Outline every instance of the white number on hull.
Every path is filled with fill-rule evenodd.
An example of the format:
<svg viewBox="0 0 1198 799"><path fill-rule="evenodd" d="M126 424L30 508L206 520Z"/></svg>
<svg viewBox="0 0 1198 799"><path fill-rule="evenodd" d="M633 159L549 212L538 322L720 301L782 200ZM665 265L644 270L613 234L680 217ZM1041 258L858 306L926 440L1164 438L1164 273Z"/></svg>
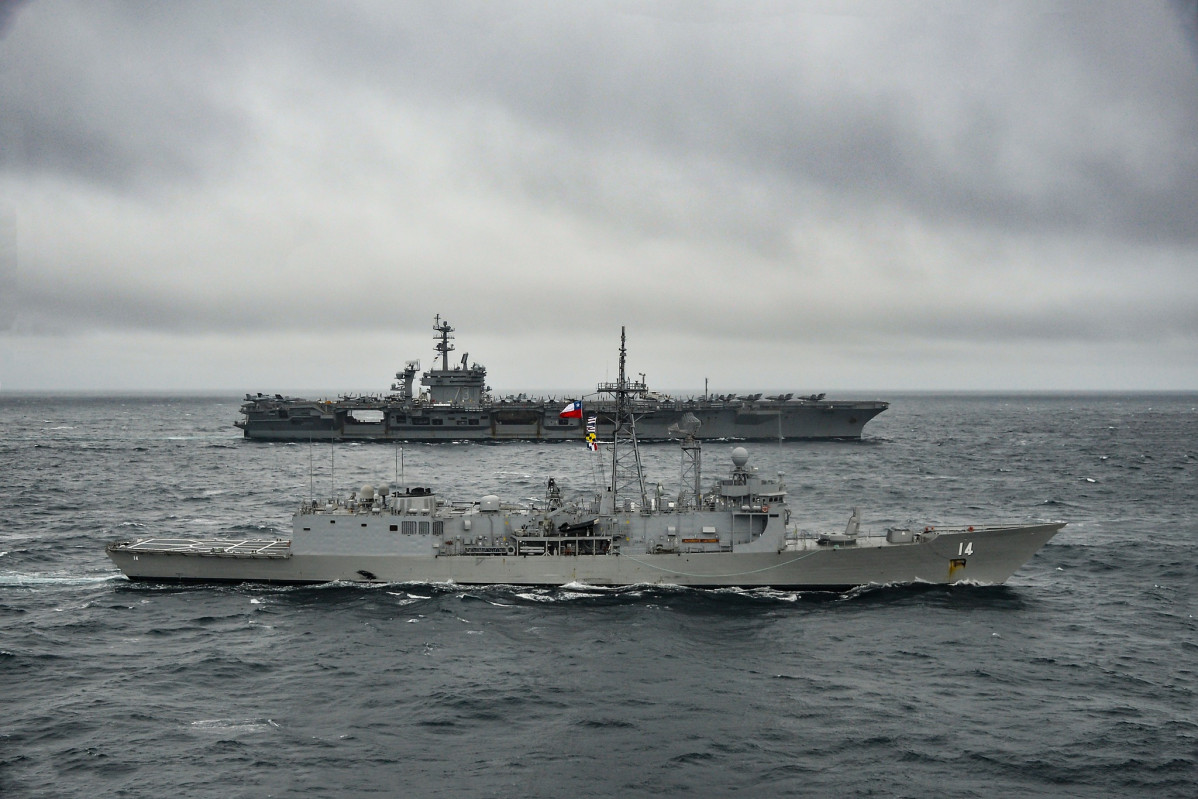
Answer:
<svg viewBox="0 0 1198 799"><path fill-rule="evenodd" d="M972 542L961 542L959 545L958 556L967 556L972 555L973 551Z"/></svg>

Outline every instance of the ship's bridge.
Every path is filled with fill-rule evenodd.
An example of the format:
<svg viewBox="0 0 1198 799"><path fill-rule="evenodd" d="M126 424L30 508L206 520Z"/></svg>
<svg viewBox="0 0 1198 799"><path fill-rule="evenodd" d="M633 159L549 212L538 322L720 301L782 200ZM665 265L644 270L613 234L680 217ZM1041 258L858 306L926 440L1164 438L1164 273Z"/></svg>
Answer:
<svg viewBox="0 0 1198 799"><path fill-rule="evenodd" d="M458 368L443 370L429 370L422 375L421 384L428 388L429 401L434 404L446 404L472 406L482 405L486 378L486 368L478 363L467 367L464 363Z"/></svg>
<svg viewBox="0 0 1198 799"><path fill-rule="evenodd" d="M485 391L486 368L477 364L468 364L468 353L463 354L459 365L450 369L448 355L456 348L450 343L454 329L447 321L443 322L439 314L435 318L433 329L437 332L435 350L441 361L441 369L432 369L422 375L421 384L428 388L428 400L433 404L445 404L476 407L482 404Z"/></svg>

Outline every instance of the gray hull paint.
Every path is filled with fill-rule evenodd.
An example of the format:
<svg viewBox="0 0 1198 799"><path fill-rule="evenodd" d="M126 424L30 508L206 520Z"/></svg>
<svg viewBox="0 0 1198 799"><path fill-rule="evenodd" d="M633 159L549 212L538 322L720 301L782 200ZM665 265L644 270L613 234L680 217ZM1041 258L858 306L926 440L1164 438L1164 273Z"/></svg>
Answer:
<svg viewBox="0 0 1198 799"><path fill-rule="evenodd" d="M248 439L291 441L319 440L438 441L476 440L481 441L529 440L548 441L583 441L586 425L579 419L559 419L560 404L495 405L475 408L394 403L383 400L344 400L332 403L293 399L257 399L243 405L244 419L236 423ZM685 413L691 413L703 424L695 436L701 440L860 439L866 423L888 408L888 403L879 401L816 402L791 400L786 402L731 403L699 401L646 405L637 409L637 433L642 441L670 440L670 426L678 424ZM585 406L585 414L599 414L598 437L610 438L612 425L606 422L612 411L605 406ZM380 421L355 421L355 412L367 417L381 417Z"/></svg>
<svg viewBox="0 0 1198 799"><path fill-rule="evenodd" d="M368 485L348 498L305 502L293 517L291 539L223 541L148 539L110 543L105 551L128 577L139 580L304 583L346 582L612 586L650 584L702 587L751 587L832 588L870 584L907 583L1002 582L1031 557L1064 525L1060 523L885 530L884 535L861 535L859 511L854 509L843 533L804 537L792 522L782 479L764 477L748 466L749 454L742 446L732 450L732 472L701 492L696 472L693 494L681 493L674 502L646 493L637 463L629 483L628 465L613 443L612 484L596 495L566 500L554 479L549 479L541 507L505 505L493 494L476 501L445 501L426 488L392 488L384 495ZM700 446L691 437L682 446L683 471Z"/></svg>
<svg viewBox="0 0 1198 799"><path fill-rule="evenodd" d="M422 392L414 387L420 361L409 361L386 396L342 396L336 400L314 400L265 394L247 395L240 411L244 418L235 422L246 438L267 440L494 441L516 440L583 441L586 431L584 419L559 417L566 399L531 399L524 395L501 398L491 395L485 366L469 363L466 355L456 367L449 362L454 328L437 316L433 326L439 365L421 374ZM794 399L794 394L709 395L683 400L649 392L641 380L636 391L624 392L641 440L666 440L674 437L669 428L692 414L701 425L695 437L702 440L859 439L866 423L889 406L885 401L827 401L822 394ZM583 417L598 416L597 435L604 440L611 437L618 401L611 399L584 398ZM611 392L601 384L598 392Z"/></svg>
<svg viewBox="0 0 1198 799"><path fill-rule="evenodd" d="M783 552L652 554L647 552L600 555L551 556L383 555L292 554L276 558L146 552L118 544L108 546L108 554L130 579L169 582L258 582L293 584L341 581L355 583L399 583L403 582L548 586L575 584L605 586L648 584L699 587L763 587L830 589L872 584L977 582L983 584L1002 584L1064 526L1060 522L949 531L908 543L890 544L883 539L862 538L852 546L793 541Z"/></svg>

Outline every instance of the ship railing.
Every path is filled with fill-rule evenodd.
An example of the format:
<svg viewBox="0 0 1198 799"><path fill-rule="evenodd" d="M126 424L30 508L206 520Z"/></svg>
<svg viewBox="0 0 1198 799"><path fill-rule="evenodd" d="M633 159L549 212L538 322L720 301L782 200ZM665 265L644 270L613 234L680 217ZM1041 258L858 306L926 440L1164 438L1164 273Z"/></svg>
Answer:
<svg viewBox="0 0 1198 799"><path fill-rule="evenodd" d="M626 380L622 382L611 382L599 383L596 390L601 393L615 393L619 392L638 393L643 393L648 391L646 383Z"/></svg>
<svg viewBox="0 0 1198 799"><path fill-rule="evenodd" d="M301 503L300 510L300 514L325 513L345 510L354 512L357 502L331 498L323 501L317 500L307 500Z"/></svg>
<svg viewBox="0 0 1198 799"><path fill-rule="evenodd" d="M178 539L145 539L113 546L112 548L149 554L173 554L262 558L284 558L290 556L290 541L282 538L269 539L213 540Z"/></svg>

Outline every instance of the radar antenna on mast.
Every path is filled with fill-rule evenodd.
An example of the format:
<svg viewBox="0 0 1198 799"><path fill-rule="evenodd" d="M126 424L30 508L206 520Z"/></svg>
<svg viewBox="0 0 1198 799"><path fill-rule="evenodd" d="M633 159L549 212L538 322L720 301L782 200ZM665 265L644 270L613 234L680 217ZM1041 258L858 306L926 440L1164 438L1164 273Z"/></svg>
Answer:
<svg viewBox="0 0 1198 799"><path fill-rule="evenodd" d="M681 485L677 501L679 510L702 507L701 466L701 442L695 437L702 423L694 414L688 411L682 416L678 422L670 425L668 434L682 438L681 449L682 454L681 471Z"/></svg>
<svg viewBox="0 0 1198 799"><path fill-rule="evenodd" d="M439 314L436 314L433 328L439 335L439 340L435 347L435 351L440 354L442 361L442 371L448 371L448 354L456 348L448 342L454 337L450 334L455 330L447 321L442 322Z"/></svg>
<svg viewBox="0 0 1198 799"><path fill-rule="evenodd" d="M643 398L647 391L646 383L629 381L626 376L626 360L625 329L622 325L619 358L619 376L616 383L599 383L596 391L614 396L616 410L612 420L614 428L611 445L612 457L612 475L610 489L613 508L620 509L620 494L632 493L639 498L641 511L648 511L649 507L635 427L635 416L632 399Z"/></svg>

